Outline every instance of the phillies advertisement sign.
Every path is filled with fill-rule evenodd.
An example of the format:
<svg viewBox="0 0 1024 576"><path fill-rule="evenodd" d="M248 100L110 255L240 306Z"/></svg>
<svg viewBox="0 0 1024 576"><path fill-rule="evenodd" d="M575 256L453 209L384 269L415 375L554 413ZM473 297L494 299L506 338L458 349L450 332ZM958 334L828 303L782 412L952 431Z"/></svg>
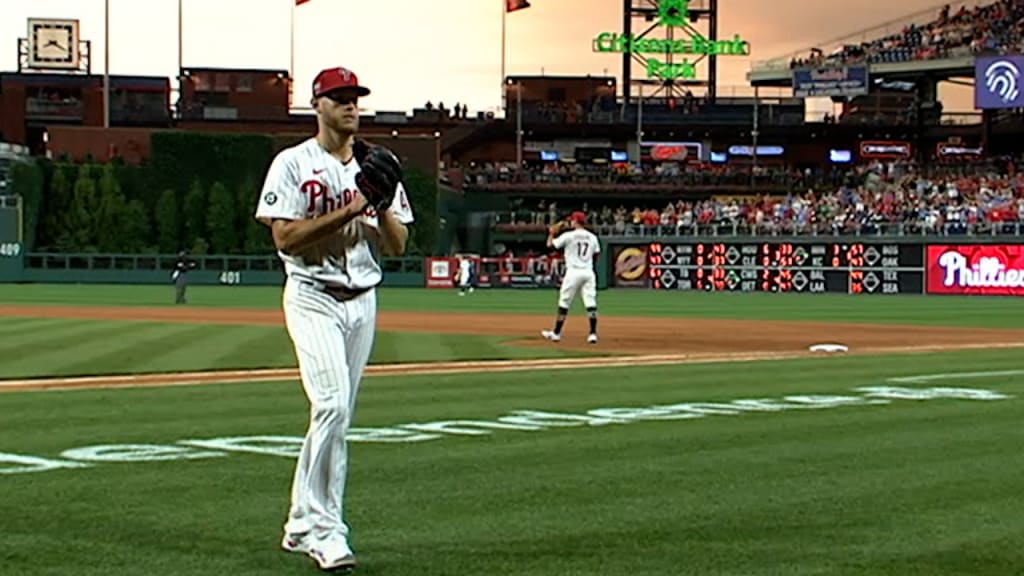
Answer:
<svg viewBox="0 0 1024 576"><path fill-rule="evenodd" d="M927 258L926 289L928 294L959 294L1024 296L1024 245L934 245L927 248Z"/></svg>

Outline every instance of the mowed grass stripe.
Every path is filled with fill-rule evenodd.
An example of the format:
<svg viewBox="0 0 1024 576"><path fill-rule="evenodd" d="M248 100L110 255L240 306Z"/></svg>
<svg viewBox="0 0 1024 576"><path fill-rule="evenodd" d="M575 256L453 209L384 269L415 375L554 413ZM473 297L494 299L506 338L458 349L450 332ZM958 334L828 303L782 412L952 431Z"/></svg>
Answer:
<svg viewBox="0 0 1024 576"><path fill-rule="evenodd" d="M217 326L207 330L198 330L178 339L185 345L174 348L134 365L138 372L166 372L179 370L184 365L196 370L231 369L288 368L297 366L293 350L282 328L270 327Z"/></svg>
<svg viewBox="0 0 1024 576"><path fill-rule="evenodd" d="M53 326L58 326L65 322L63 319L46 318L1 317L0 320L0 343L9 338L19 338L23 334L27 334L46 329Z"/></svg>
<svg viewBox="0 0 1024 576"><path fill-rule="evenodd" d="M203 333L206 327L183 324L161 324L118 322L93 322L85 324L89 329L36 347L36 353L22 357L1 369L4 377L79 375L101 375L123 371L123 367L146 361L151 356L168 353L190 335Z"/></svg>
<svg viewBox="0 0 1024 576"><path fill-rule="evenodd" d="M154 325L141 323L103 322L72 320L58 321L30 331L8 336L0 341L0 352L6 360L0 367L0 377L7 378L46 375L55 375L69 373L59 371L60 366L74 363L81 357L88 358L90 348L98 346L111 346L125 338L133 338L138 334L155 330Z"/></svg>
<svg viewBox="0 0 1024 576"><path fill-rule="evenodd" d="M0 379L60 376L79 376L237 369L292 368L297 366L293 345L284 327L267 326L213 325L131 322L125 321L48 320L45 328L35 329L0 339L0 353L12 359L0 365ZM506 343L511 337L450 334L413 334L393 332L378 332L370 360L374 364L385 364L461 360L497 360L568 357L586 355L580 352L550 347L528 347Z"/></svg>
<svg viewBox="0 0 1024 576"><path fill-rule="evenodd" d="M234 349L244 340L247 333L257 333L268 329L262 327L155 324L142 331L136 331L108 347L97 346L89 356L82 356L79 361L61 366L61 374L85 374L91 370L93 374L108 374L125 371L125 366L131 366L134 372L160 372L177 370L182 366L189 366L201 370L217 367L216 357L226 349ZM278 356L266 357L252 350L253 363L243 367L260 367L266 362L281 361Z"/></svg>
<svg viewBox="0 0 1024 576"><path fill-rule="evenodd" d="M241 328L227 332L223 335L223 342L213 343L212 354L206 365L210 369L224 369L230 367L238 369L259 368L284 368L297 367L293 344L288 335L284 326L278 327ZM191 357L185 356L175 366L191 366Z"/></svg>
<svg viewBox="0 0 1024 576"><path fill-rule="evenodd" d="M391 332L379 332L374 346L373 359L380 363L399 362L413 362L427 360L449 361L456 358L484 358L495 355L495 340L491 338L470 339L465 336L441 334L422 334Z"/></svg>

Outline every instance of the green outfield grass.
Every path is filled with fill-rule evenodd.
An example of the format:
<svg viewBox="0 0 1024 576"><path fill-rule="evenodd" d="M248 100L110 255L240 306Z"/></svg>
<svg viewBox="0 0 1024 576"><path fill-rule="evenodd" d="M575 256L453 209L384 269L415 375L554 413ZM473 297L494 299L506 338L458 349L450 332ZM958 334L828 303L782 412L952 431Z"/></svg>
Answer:
<svg viewBox="0 0 1024 576"><path fill-rule="evenodd" d="M284 327L266 326L210 325L129 321L99 321L64 319L10 317L0 320L0 379L15 378L145 373L225 369L281 368L297 366L292 344ZM580 354L553 347L524 347L507 344L509 340L523 338L448 334L422 334L379 332L375 341L371 362L377 364L466 360L491 360L525 358L554 358Z"/></svg>
<svg viewBox="0 0 1024 576"><path fill-rule="evenodd" d="M1001 297L969 297L841 295L702 293L638 291L621 289L598 292L599 307L603 315L628 316L656 316L831 321L1015 328L1022 324L1024 300ZM382 310L408 311L529 313L554 314L557 296L555 290L479 290L465 297L458 297L454 290L401 289L381 289L379 303ZM0 302L7 304L163 306L173 303L173 288L161 286L69 285L0 285ZM242 287L197 286L189 288L190 307L280 308L281 289L276 287ZM574 305L574 312L582 312L578 299Z"/></svg>
<svg viewBox="0 0 1024 576"><path fill-rule="evenodd" d="M353 443L347 506L362 575L556 576L592 574L786 576L1008 576L1024 567L1024 500L1019 496L1024 464L1024 375L1010 374L900 385L982 388L1013 397L983 401L962 399L894 400L890 403L530 430L500 430L481 436L453 435L407 444ZM159 462L99 463L87 468L0 475L1 565L3 575L297 575L317 573L308 559L277 550L294 460L287 457L234 453L221 457ZM1018 351L993 351L922 356L838 357L799 361L497 374L366 378L355 417L360 429L459 419L491 421L520 409L585 414L588 410L807 395L852 395L854 387L891 385L888 376L1022 369ZM67 449L103 444L173 444L182 440L251 435L303 435L309 411L297 382L156 389L1 394L0 451L56 459Z"/></svg>
<svg viewBox="0 0 1024 576"><path fill-rule="evenodd" d="M191 325L168 323L17 318L7 317L0 322L0 378L136 373L197 370L295 367L294 353L284 327ZM599 293L600 313L609 316L688 317L831 321L1015 328L1020 325L1024 306L1019 300L1002 298L692 293L610 290ZM580 355L553 347L521 347L508 342L523 339L522 333L500 337L379 332L375 345L372 363L538 358ZM452 290L382 289L379 300L382 311L428 311L451 314L468 313L554 314L555 290L480 290L461 298ZM104 306L172 306L173 288L160 286L66 285L0 285L0 302L10 305ZM190 287L190 308L280 309L281 289L276 287ZM582 314L581 302L576 301L572 315Z"/></svg>

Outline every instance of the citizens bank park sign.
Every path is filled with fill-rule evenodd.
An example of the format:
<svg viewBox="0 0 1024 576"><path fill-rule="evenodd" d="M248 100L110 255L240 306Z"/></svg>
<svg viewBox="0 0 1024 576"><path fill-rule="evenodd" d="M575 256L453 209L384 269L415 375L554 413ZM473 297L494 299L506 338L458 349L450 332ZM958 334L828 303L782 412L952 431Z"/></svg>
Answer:
<svg viewBox="0 0 1024 576"><path fill-rule="evenodd" d="M592 41L593 52L628 54L634 55L644 63L648 78L665 80L688 79L697 79L696 65L700 58L707 56L750 56L750 45L737 34L727 40L711 40L698 33L690 24L689 0L660 0L657 4L657 23L645 33L639 35L610 32L599 33ZM647 38L643 36L655 28L672 28L675 34L686 36L681 38ZM694 61L685 57L681 62L665 61L666 56L694 56Z"/></svg>
<svg viewBox="0 0 1024 576"><path fill-rule="evenodd" d="M694 421L709 417L730 416L887 405L897 401L955 400L990 401L1009 399L1013 397L985 389L936 387L924 388L877 386L854 388L858 395L792 395L779 398L762 398L715 402L690 402L640 407L598 408L579 413L569 413L529 410L517 410L493 420L455 419L431 422L411 423L386 427L356 427L350 429L347 439L350 443L392 444L419 443L459 437L483 437L495 432L528 433L559 429L631 424L648 421ZM8 475L69 469L81 469L108 464L204 460L227 457L232 454L254 454L294 459L298 457L303 441L301 436L256 435L180 440L173 444L130 443L97 445L68 449L53 457L0 452L0 475Z"/></svg>

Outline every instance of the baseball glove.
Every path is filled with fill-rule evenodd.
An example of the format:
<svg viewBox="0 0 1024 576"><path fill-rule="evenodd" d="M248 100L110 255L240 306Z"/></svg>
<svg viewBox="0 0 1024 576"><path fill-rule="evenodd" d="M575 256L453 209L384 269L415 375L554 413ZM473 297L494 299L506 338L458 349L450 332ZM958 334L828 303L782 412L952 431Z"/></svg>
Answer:
<svg viewBox="0 0 1024 576"><path fill-rule="evenodd" d="M385 147L377 145L372 145L364 140L357 140L354 144L354 155L362 170L356 177L356 184L373 209L381 213L389 208L397 191L397 187L402 180L403 173L400 161L395 154Z"/></svg>
<svg viewBox="0 0 1024 576"><path fill-rule="evenodd" d="M549 233L552 235L557 235L565 229L566 225L566 221L560 221L556 223L549 226Z"/></svg>

